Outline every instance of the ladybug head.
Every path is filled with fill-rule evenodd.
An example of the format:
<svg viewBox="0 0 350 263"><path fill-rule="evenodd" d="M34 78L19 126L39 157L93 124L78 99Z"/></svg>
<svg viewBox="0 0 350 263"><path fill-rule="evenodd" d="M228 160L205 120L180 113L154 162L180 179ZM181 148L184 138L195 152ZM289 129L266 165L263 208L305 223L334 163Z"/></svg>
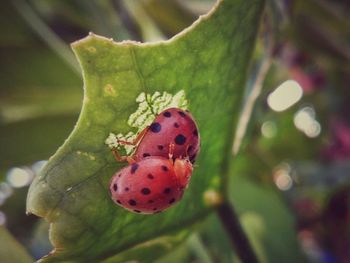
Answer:
<svg viewBox="0 0 350 263"><path fill-rule="evenodd" d="M188 184L190 178L192 174L193 168L192 164L188 158L183 159L177 158L174 163L174 168L175 174L178 179L180 186L186 188Z"/></svg>

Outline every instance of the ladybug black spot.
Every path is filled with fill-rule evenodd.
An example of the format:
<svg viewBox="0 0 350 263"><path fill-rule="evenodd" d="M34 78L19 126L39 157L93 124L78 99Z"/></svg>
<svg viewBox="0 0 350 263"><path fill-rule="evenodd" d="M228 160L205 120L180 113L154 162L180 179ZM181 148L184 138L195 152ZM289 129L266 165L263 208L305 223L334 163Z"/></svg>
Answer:
<svg viewBox="0 0 350 263"><path fill-rule="evenodd" d="M133 206L137 206L135 205L137 204L135 200L131 199L128 201L129 205Z"/></svg>
<svg viewBox="0 0 350 263"><path fill-rule="evenodd" d="M161 131L161 125L159 123L155 122L156 123L152 123L150 127L150 129L153 133L157 133Z"/></svg>
<svg viewBox="0 0 350 263"><path fill-rule="evenodd" d="M131 174L134 174L138 168L140 166L136 163L135 163L131 165Z"/></svg>
<svg viewBox="0 0 350 263"><path fill-rule="evenodd" d="M156 147L160 150L163 150L164 148L164 146L163 145L159 145Z"/></svg>
<svg viewBox="0 0 350 263"><path fill-rule="evenodd" d="M147 195L151 193L150 189L148 188L143 188L141 191L141 192L143 195Z"/></svg>
<svg viewBox="0 0 350 263"><path fill-rule="evenodd" d="M129 191L129 188L127 187L126 186L124 190L126 191Z"/></svg>
<svg viewBox="0 0 350 263"><path fill-rule="evenodd" d="M117 203L122 204L120 200L117 200Z"/></svg>
<svg viewBox="0 0 350 263"><path fill-rule="evenodd" d="M152 174L148 174L147 177L152 180L153 178L154 180L154 176Z"/></svg>
<svg viewBox="0 0 350 263"><path fill-rule="evenodd" d="M171 204L175 202L175 198L171 198L173 199L170 199L169 204Z"/></svg>
<svg viewBox="0 0 350 263"><path fill-rule="evenodd" d="M175 143L178 145L183 145L186 141L186 137L184 135L180 134L178 134L175 138Z"/></svg>
<svg viewBox="0 0 350 263"><path fill-rule="evenodd" d="M171 188L168 187L164 189L163 193L165 194L169 194L171 192Z"/></svg>
<svg viewBox="0 0 350 263"><path fill-rule="evenodd" d="M113 186L113 190L116 191L117 191L118 187L117 184L114 184Z"/></svg>
<svg viewBox="0 0 350 263"><path fill-rule="evenodd" d="M176 122L175 121L174 126L175 128L179 128L179 124Z"/></svg>
<svg viewBox="0 0 350 263"><path fill-rule="evenodd" d="M141 213L141 211L137 210L132 210L137 213Z"/></svg>
<svg viewBox="0 0 350 263"><path fill-rule="evenodd" d="M156 208L153 208L153 211L155 211L159 208L154 207Z"/></svg>
<svg viewBox="0 0 350 263"><path fill-rule="evenodd" d="M181 117L185 117L187 115L182 111L178 111L178 113Z"/></svg>
<svg viewBox="0 0 350 263"><path fill-rule="evenodd" d="M171 117L171 113L167 111L163 113L164 116L168 118L169 118Z"/></svg>
<svg viewBox="0 0 350 263"><path fill-rule="evenodd" d="M196 128L193 132L193 135L197 137L198 137L198 130Z"/></svg>
<svg viewBox="0 0 350 263"><path fill-rule="evenodd" d="M167 172L168 171L168 167L164 165L161 166L161 167L163 171Z"/></svg>
<svg viewBox="0 0 350 263"><path fill-rule="evenodd" d="M154 200L149 200L148 203L154 203Z"/></svg>
<svg viewBox="0 0 350 263"><path fill-rule="evenodd" d="M152 156L148 153L143 153L143 157L147 157Z"/></svg>

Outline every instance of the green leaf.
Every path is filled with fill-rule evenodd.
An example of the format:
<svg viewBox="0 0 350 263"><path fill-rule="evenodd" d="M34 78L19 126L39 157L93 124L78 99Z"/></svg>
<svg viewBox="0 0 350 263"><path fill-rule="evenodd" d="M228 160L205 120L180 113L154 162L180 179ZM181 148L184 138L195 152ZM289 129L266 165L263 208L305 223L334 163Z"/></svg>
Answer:
<svg viewBox="0 0 350 263"><path fill-rule="evenodd" d="M201 17L190 27L170 40L151 44L143 44L129 41L119 43L93 34L73 44L73 49L78 58L83 70L85 89L83 108L76 126L69 138L50 160L47 165L31 185L27 200L27 210L51 222L50 239L56 249L46 259L47 263L65 260L95 261L107 258L143 242L183 228L202 218L211 211L211 205L204 200L206 191L222 191L229 161L233 133L240 108L245 78L254 42L263 1L227 0L218 3L209 14ZM133 214L113 204L109 195L109 182L113 174L126 164L116 163L109 149L104 143L110 132L127 134L131 129L127 124L128 118L137 108L136 98L143 92L153 94L158 91L175 94L184 89L189 108L199 125L202 142L202 147L192 179L191 184L180 203L163 213L149 216Z"/></svg>
<svg viewBox="0 0 350 263"><path fill-rule="evenodd" d="M255 183L242 174L233 177L230 183L230 200L235 206L240 216L240 220L261 262L305 262L305 258L301 252L298 242L295 229L295 223L292 214L286 207L280 195L270 186Z"/></svg>
<svg viewBox="0 0 350 263"><path fill-rule="evenodd" d="M15 262L22 263L30 263L34 261L25 249L7 230L7 229L1 226L0 229L0 262L5 263L11 263Z"/></svg>
<svg viewBox="0 0 350 263"><path fill-rule="evenodd" d="M155 262L156 259L168 254L172 252L180 243L182 241L188 236L189 231L187 228L176 233L169 233L169 235L163 236L143 243L136 246L108 259L103 261L103 263L114 263L133 262L137 262L150 263Z"/></svg>

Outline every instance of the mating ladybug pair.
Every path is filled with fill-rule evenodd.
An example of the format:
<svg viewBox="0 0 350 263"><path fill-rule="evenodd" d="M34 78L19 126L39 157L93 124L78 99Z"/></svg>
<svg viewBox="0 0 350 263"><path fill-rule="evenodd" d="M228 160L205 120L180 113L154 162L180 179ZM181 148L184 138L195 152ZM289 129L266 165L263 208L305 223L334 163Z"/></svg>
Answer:
<svg viewBox="0 0 350 263"><path fill-rule="evenodd" d="M149 214L158 213L171 206L181 199L192 174L194 161L199 150L200 140L197 126L191 114L178 108L169 108L158 114L151 125L138 134L137 138L132 142L122 141L118 141L119 144L130 145L138 145L132 156L122 156L113 148L113 153L117 161L128 161L129 165L123 168L114 175L111 181L110 189L113 201L117 204L131 211L138 213Z"/></svg>

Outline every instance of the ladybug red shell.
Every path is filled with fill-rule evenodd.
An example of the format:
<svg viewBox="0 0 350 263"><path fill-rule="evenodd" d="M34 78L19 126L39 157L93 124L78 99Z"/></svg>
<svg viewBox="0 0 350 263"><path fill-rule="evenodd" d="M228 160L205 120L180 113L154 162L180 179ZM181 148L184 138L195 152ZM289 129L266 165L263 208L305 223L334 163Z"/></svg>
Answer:
<svg viewBox="0 0 350 263"><path fill-rule="evenodd" d="M186 159L177 159L173 161L163 157L156 156L152 156L131 164L123 168L113 176L110 187L111 195L114 202L119 205L135 213L152 214L163 211L177 202L182 198L184 191L188 184L192 171L192 164Z"/></svg>
<svg viewBox="0 0 350 263"><path fill-rule="evenodd" d="M158 114L151 125L149 127L138 146L133 156L134 160L140 160L149 156L162 156L168 158L169 154L169 145L174 144L173 154L173 158L181 158L188 157L193 164L200 147L200 139L197 126L191 114L187 111L177 108L169 108Z"/></svg>

